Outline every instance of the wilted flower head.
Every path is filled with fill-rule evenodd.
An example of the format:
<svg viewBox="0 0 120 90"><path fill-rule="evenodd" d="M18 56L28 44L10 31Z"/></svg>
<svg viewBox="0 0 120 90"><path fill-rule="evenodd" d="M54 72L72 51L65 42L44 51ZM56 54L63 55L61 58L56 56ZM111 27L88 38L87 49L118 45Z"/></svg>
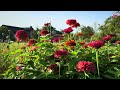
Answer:
<svg viewBox="0 0 120 90"><path fill-rule="evenodd" d="M81 45L84 45L86 43L84 42L80 42Z"/></svg>
<svg viewBox="0 0 120 90"><path fill-rule="evenodd" d="M112 36L111 35L107 35L103 37L102 40L107 41L108 41L112 39Z"/></svg>
<svg viewBox="0 0 120 90"><path fill-rule="evenodd" d="M28 39L28 35L26 31L22 30L18 30L15 35L15 36L18 42L19 41L26 41Z"/></svg>
<svg viewBox="0 0 120 90"><path fill-rule="evenodd" d="M34 51L39 47L37 46L32 46L31 50L30 51L30 52Z"/></svg>
<svg viewBox="0 0 120 90"><path fill-rule="evenodd" d="M83 36L83 34L79 32L78 31L77 36Z"/></svg>
<svg viewBox="0 0 120 90"><path fill-rule="evenodd" d="M70 33L74 30L70 27L67 28L62 31L65 33Z"/></svg>
<svg viewBox="0 0 120 90"><path fill-rule="evenodd" d="M66 46L76 46L76 44L74 40L70 40L66 41Z"/></svg>
<svg viewBox="0 0 120 90"><path fill-rule="evenodd" d="M71 26L72 25L77 23L78 22L74 19L68 19L66 22L66 24Z"/></svg>
<svg viewBox="0 0 120 90"><path fill-rule="evenodd" d="M84 48L88 48L88 44L85 44L81 47Z"/></svg>
<svg viewBox="0 0 120 90"><path fill-rule="evenodd" d="M88 43L88 47L89 46L93 48L97 49L103 46L105 43L99 40L95 40L97 41L92 41Z"/></svg>
<svg viewBox="0 0 120 90"><path fill-rule="evenodd" d="M79 73L87 72L91 72L94 73L95 71L95 67L93 63L88 61L79 61L76 66L76 71Z"/></svg>
<svg viewBox="0 0 120 90"><path fill-rule="evenodd" d="M118 13L114 13L113 16L113 18L117 18L118 17Z"/></svg>
<svg viewBox="0 0 120 90"><path fill-rule="evenodd" d="M120 40L119 40L114 43L116 44L120 44Z"/></svg>
<svg viewBox="0 0 120 90"><path fill-rule="evenodd" d="M34 39L30 39L27 44L29 46L33 45L38 42Z"/></svg>
<svg viewBox="0 0 120 90"><path fill-rule="evenodd" d="M20 66L16 66L16 70L19 71L23 70L22 69L22 67Z"/></svg>
<svg viewBox="0 0 120 90"><path fill-rule="evenodd" d="M50 33L46 30L41 30L40 33L41 36L45 36L46 35Z"/></svg>
<svg viewBox="0 0 120 90"><path fill-rule="evenodd" d="M61 50L56 50L54 55L57 59L58 58L62 56L66 56L68 53L68 51L64 49L59 49Z"/></svg>
<svg viewBox="0 0 120 90"><path fill-rule="evenodd" d="M48 66L48 71L55 73L53 74L58 74L59 72L59 66L56 64L50 64L52 65Z"/></svg>

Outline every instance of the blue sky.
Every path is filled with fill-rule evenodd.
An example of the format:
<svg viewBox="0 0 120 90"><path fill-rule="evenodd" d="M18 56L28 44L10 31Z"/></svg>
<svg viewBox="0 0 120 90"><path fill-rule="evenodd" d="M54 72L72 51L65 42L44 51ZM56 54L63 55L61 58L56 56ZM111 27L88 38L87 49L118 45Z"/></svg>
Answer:
<svg viewBox="0 0 120 90"><path fill-rule="evenodd" d="M52 21L51 22L53 27L54 27L58 30L63 29L68 27L68 25L66 25L66 20L69 19L76 19L80 24L81 25L89 26L93 26L95 22L99 24L103 24L106 18L107 18L113 14L113 11L0 11L0 26L4 24L7 25L22 27L27 27L31 26L35 29L37 28L35 27L41 28L44 24L45 23Z"/></svg>

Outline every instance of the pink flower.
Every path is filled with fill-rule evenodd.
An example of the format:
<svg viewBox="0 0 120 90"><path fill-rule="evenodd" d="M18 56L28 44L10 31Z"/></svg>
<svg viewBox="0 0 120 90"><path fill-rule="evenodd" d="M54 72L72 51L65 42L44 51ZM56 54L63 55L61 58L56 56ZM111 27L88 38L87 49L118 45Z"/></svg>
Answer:
<svg viewBox="0 0 120 90"><path fill-rule="evenodd" d="M108 41L112 39L112 36L111 35L107 35L103 37L102 40L107 41Z"/></svg>
<svg viewBox="0 0 120 90"><path fill-rule="evenodd" d="M120 44L120 40L119 40L114 43L116 44Z"/></svg>
<svg viewBox="0 0 120 90"><path fill-rule="evenodd" d="M53 55L57 58L58 58L62 56L65 57L68 53L68 51L63 49L59 50L56 50L55 54Z"/></svg>
<svg viewBox="0 0 120 90"><path fill-rule="evenodd" d="M103 46L105 43L99 40L95 40L97 41L92 41L88 43L88 47L89 46L93 48L97 49Z"/></svg>
<svg viewBox="0 0 120 90"><path fill-rule="evenodd" d="M26 31L22 30L18 30L15 35L15 36L18 42L19 41L26 41L28 39L28 35Z"/></svg>
<svg viewBox="0 0 120 90"><path fill-rule="evenodd" d="M77 23L78 22L74 19L68 19L66 22L66 24L71 26L72 25Z"/></svg>
<svg viewBox="0 0 120 90"><path fill-rule="evenodd" d="M113 16L113 18L117 19L116 18L118 17L118 13L114 13Z"/></svg>
<svg viewBox="0 0 120 90"><path fill-rule="evenodd" d="M37 41L33 39L30 39L27 44L29 46L33 45L33 44L37 43Z"/></svg>
<svg viewBox="0 0 120 90"><path fill-rule="evenodd" d="M83 72L81 73L86 72L93 72L94 74L95 70L95 67L93 63L88 61L79 61L76 66L76 71L79 73Z"/></svg>
<svg viewBox="0 0 120 90"><path fill-rule="evenodd" d="M50 33L46 30L42 30L41 32L40 30L40 35L43 36L47 35L48 34Z"/></svg>
<svg viewBox="0 0 120 90"><path fill-rule="evenodd" d="M70 33L74 30L70 27L67 28L62 31L65 33Z"/></svg>

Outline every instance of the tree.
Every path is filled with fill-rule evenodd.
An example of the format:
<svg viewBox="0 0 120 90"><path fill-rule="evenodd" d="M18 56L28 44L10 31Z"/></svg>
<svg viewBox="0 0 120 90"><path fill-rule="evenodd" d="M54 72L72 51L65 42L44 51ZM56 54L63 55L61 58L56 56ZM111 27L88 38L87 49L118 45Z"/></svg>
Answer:
<svg viewBox="0 0 120 90"><path fill-rule="evenodd" d="M81 32L83 35L83 39L90 38L90 36L93 36L91 35L95 33L95 32L93 28L89 26L84 26L81 28Z"/></svg>

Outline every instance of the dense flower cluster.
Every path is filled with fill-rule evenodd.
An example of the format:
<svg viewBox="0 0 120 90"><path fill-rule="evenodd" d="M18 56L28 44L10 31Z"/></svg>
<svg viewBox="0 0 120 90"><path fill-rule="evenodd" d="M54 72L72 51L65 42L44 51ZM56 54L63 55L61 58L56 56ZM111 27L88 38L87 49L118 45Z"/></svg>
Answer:
<svg viewBox="0 0 120 90"><path fill-rule="evenodd" d="M97 49L103 46L105 43L99 40L95 40L97 41L92 41L88 43L88 47L89 46L93 48Z"/></svg>
<svg viewBox="0 0 120 90"><path fill-rule="evenodd" d="M74 30L70 27L67 28L62 31L65 33L70 33Z"/></svg>
<svg viewBox="0 0 120 90"><path fill-rule="evenodd" d="M68 53L68 51L64 49L59 49L61 50L56 50L54 55L56 59L57 58L58 58L62 56L66 56Z"/></svg>
<svg viewBox="0 0 120 90"><path fill-rule="evenodd" d="M40 33L41 36L45 36L46 35L50 33L46 30L41 30Z"/></svg>
<svg viewBox="0 0 120 90"><path fill-rule="evenodd" d="M102 40L106 41L110 41L112 38L112 36L111 35L107 35L103 37Z"/></svg>
<svg viewBox="0 0 120 90"><path fill-rule="evenodd" d="M15 35L15 36L18 42L19 41L26 41L28 39L28 35L26 31L22 30L18 30Z"/></svg>
<svg viewBox="0 0 120 90"><path fill-rule="evenodd" d="M38 42L34 39L30 39L27 44L29 46L33 45Z"/></svg>
<svg viewBox="0 0 120 90"><path fill-rule="evenodd" d="M66 41L66 46L76 46L76 44L74 40L70 40Z"/></svg>
<svg viewBox="0 0 120 90"><path fill-rule="evenodd" d="M88 61L79 61L76 66L76 71L80 73L85 72L95 72L95 67L93 63Z"/></svg>

